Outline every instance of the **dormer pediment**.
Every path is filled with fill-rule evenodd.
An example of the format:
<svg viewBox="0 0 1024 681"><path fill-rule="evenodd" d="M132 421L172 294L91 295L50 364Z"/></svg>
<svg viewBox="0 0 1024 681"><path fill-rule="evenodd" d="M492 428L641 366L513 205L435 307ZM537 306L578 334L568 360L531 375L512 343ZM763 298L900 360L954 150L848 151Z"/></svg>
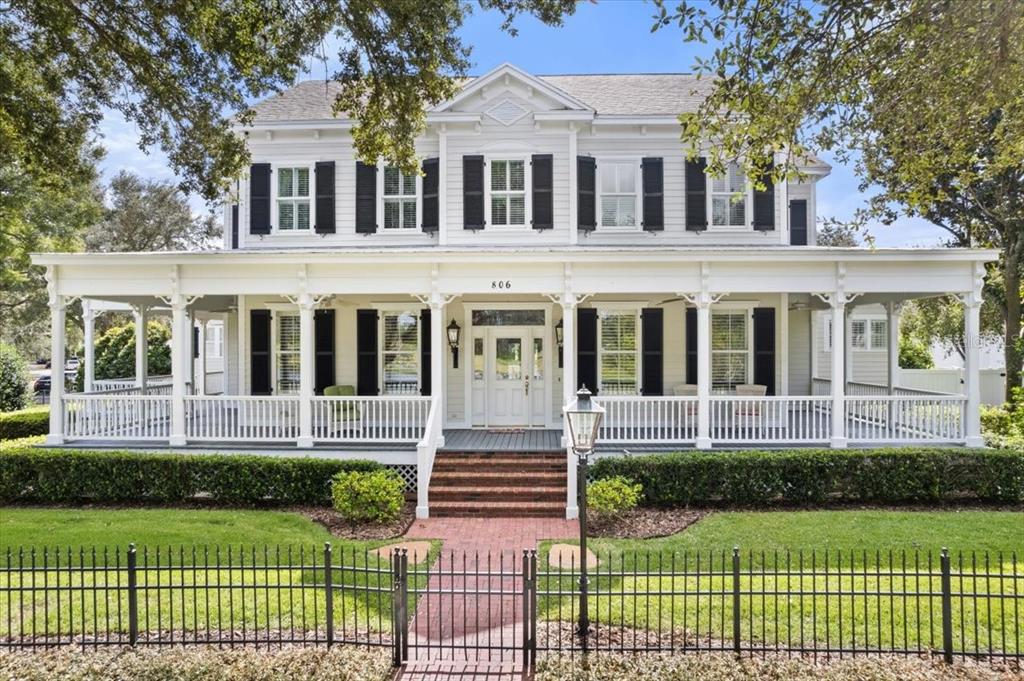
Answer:
<svg viewBox="0 0 1024 681"><path fill-rule="evenodd" d="M506 63L479 77L469 81L455 97L436 106L430 113L439 114L476 113L503 125L513 125L532 113L559 111L564 112L578 112L584 115L593 113L593 109L562 91L510 64Z"/></svg>

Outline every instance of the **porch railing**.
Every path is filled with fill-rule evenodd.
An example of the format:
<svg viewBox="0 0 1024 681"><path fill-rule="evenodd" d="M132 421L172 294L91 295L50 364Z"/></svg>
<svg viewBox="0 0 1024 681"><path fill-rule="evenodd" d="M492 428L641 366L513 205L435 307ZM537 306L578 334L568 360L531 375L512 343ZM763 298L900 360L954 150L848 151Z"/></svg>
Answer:
<svg viewBox="0 0 1024 681"><path fill-rule="evenodd" d="M314 440L325 442L398 442L418 443L424 438L431 405L431 396L411 396L329 397L314 397L312 405L313 429Z"/></svg>
<svg viewBox="0 0 1024 681"><path fill-rule="evenodd" d="M829 440L831 432L831 398L810 396L784 396L744 397L715 395L710 398L710 436L713 441L728 443L771 443L794 442L823 443Z"/></svg>
<svg viewBox="0 0 1024 681"><path fill-rule="evenodd" d="M851 381L846 384L845 395L850 396L889 396L889 390L887 385L865 382ZM917 396L957 394L900 386L895 386L892 394L896 396ZM813 393L819 396L829 395L831 391L831 380L817 377L812 379Z"/></svg>
<svg viewBox="0 0 1024 681"><path fill-rule="evenodd" d="M652 396L601 396L596 400L606 411L599 433L599 441L604 443L673 442L686 443L696 439L698 401L696 397Z"/></svg>
<svg viewBox="0 0 1024 681"><path fill-rule="evenodd" d="M195 441L232 441L253 440L275 442L295 440L298 436L299 397L289 396L189 396L185 398L186 408L186 438Z"/></svg>
<svg viewBox="0 0 1024 681"><path fill-rule="evenodd" d="M142 395L75 394L63 397L65 439L70 441L85 439L112 440L166 440L170 434L171 399L164 396Z"/></svg>
<svg viewBox="0 0 1024 681"><path fill-rule="evenodd" d="M959 442L965 439L964 418L966 407L966 398L955 395L936 395L932 396L914 396L846 397L847 438L851 442Z"/></svg>

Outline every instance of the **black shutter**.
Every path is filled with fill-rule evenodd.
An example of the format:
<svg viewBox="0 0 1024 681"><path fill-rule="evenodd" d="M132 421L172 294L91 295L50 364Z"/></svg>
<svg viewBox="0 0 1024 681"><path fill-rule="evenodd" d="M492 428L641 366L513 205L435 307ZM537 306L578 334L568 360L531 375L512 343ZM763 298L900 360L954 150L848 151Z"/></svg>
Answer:
<svg viewBox="0 0 1024 681"><path fill-rule="evenodd" d="M335 221L335 164L332 160L328 162L316 162L315 167L315 232L319 234L332 234L336 232Z"/></svg>
<svg viewBox="0 0 1024 681"><path fill-rule="evenodd" d="M237 249L239 245L239 208L238 204L233 204L231 207L231 249Z"/></svg>
<svg viewBox="0 0 1024 681"><path fill-rule="evenodd" d="M687 307L685 311L685 331L684 329L686 363L685 367L686 383L694 385L698 383L698 344L697 321L697 309L692 307Z"/></svg>
<svg viewBox="0 0 1024 681"><path fill-rule="evenodd" d="M597 367L597 310L592 308L577 308L577 388L585 386L594 394L598 394Z"/></svg>
<svg viewBox="0 0 1024 681"><path fill-rule="evenodd" d="M376 205L377 201L376 191L377 179L377 165L369 165L357 160L356 167L356 233L366 234L375 233L377 229Z"/></svg>
<svg viewBox="0 0 1024 681"><path fill-rule="evenodd" d="M431 395L432 385L432 376L431 355L432 351L431 342L431 309L425 308L421 310L420 323L420 348L421 352L420 359L420 373L421 377L420 386L420 392L422 396L427 396Z"/></svg>
<svg viewBox="0 0 1024 681"><path fill-rule="evenodd" d="M314 390L316 395L322 395L325 388L335 384L335 311L331 309L315 310L314 317L315 363L315 375Z"/></svg>
<svg viewBox="0 0 1024 681"><path fill-rule="evenodd" d="M754 308L753 315L754 367L753 383L767 386L767 395L775 395L775 308Z"/></svg>
<svg viewBox="0 0 1024 681"><path fill-rule="evenodd" d="M753 230L758 231L771 231L775 229L775 195L773 182L766 171L761 181L766 185L764 190L755 189L753 199Z"/></svg>
<svg viewBox="0 0 1024 681"><path fill-rule="evenodd" d="M477 230L485 228L484 209L484 156L463 156L463 213L464 229L471 230Z"/></svg>
<svg viewBox="0 0 1024 681"><path fill-rule="evenodd" d="M790 229L790 241L791 245L797 245L806 246L808 243L808 226L807 201L803 199L790 201L789 211Z"/></svg>
<svg viewBox="0 0 1024 681"><path fill-rule="evenodd" d="M641 319L643 370L642 394L647 396L654 395L663 395L663 310L659 308L645 308L641 314Z"/></svg>
<svg viewBox="0 0 1024 681"><path fill-rule="evenodd" d="M642 225L644 231L664 231L664 196L663 159L659 157L648 157L642 159L642 167L643 212Z"/></svg>
<svg viewBox="0 0 1024 681"><path fill-rule="evenodd" d="M423 232L430 233L439 231L439 158L425 158L422 163L423 178L422 183L423 192L422 207L422 217L421 228Z"/></svg>
<svg viewBox="0 0 1024 681"><path fill-rule="evenodd" d="M271 377L271 354L270 350L271 338L271 314L269 310L250 310L250 391L252 395L268 395L272 394Z"/></svg>
<svg viewBox="0 0 1024 681"><path fill-rule="evenodd" d="M251 164L250 171L249 214L250 234L261 235L269 234L271 230L271 165L267 163Z"/></svg>
<svg viewBox="0 0 1024 681"><path fill-rule="evenodd" d="M192 330L192 358L198 358L200 354L200 331L199 327L193 325Z"/></svg>
<svg viewBox="0 0 1024 681"><path fill-rule="evenodd" d="M590 231L596 229L596 163L594 157L584 156L577 156L577 221L579 230Z"/></svg>
<svg viewBox="0 0 1024 681"><path fill-rule="evenodd" d="M532 227L538 230L553 229L553 156L549 154L543 155L533 155L531 160L532 170Z"/></svg>
<svg viewBox="0 0 1024 681"><path fill-rule="evenodd" d="M686 160L685 165L686 199L686 231L703 231L707 229L707 211L706 194L707 190L706 157L700 157L696 161Z"/></svg>
<svg viewBox="0 0 1024 681"><path fill-rule="evenodd" d="M373 309L359 309L357 313L357 395L375 395L379 394L378 379L378 312Z"/></svg>

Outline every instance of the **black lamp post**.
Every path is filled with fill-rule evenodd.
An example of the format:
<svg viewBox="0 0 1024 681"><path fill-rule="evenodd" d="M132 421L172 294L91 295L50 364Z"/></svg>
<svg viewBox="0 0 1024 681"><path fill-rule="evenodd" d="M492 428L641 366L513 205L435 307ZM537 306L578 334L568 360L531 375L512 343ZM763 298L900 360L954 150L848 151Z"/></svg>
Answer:
<svg viewBox="0 0 1024 681"><path fill-rule="evenodd" d="M571 446L577 457L577 487L580 536L580 594L578 634L581 638L583 652L587 653L590 624L587 600L588 594L587 547L587 472L589 455L593 452L605 409L592 401L592 395L585 385L577 392L577 399L566 410Z"/></svg>
<svg viewBox="0 0 1024 681"><path fill-rule="evenodd" d="M450 348L453 356L453 368L458 368L458 354L461 332L461 328L453 318L446 329L448 342Z"/></svg>

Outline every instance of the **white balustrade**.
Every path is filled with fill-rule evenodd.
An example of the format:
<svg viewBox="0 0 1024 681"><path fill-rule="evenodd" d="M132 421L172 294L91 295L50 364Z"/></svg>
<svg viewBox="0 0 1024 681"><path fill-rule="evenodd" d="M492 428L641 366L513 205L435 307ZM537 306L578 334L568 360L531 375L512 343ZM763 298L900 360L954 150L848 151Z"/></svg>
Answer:
<svg viewBox="0 0 1024 681"><path fill-rule="evenodd" d="M86 439L107 440L160 440L169 438L171 401L168 397L147 395L73 394L63 398L65 439L69 441Z"/></svg>
<svg viewBox="0 0 1024 681"><path fill-rule="evenodd" d="M324 442L420 442L425 436L432 398L428 396L372 396L368 397L313 397L313 440Z"/></svg>
<svg viewBox="0 0 1024 681"><path fill-rule="evenodd" d="M296 440L298 436L299 397L290 396L220 396L189 396L185 397L186 411L186 439L197 441L244 441L275 442Z"/></svg>
<svg viewBox="0 0 1024 681"><path fill-rule="evenodd" d="M606 409L597 440L602 443L654 443L661 442L682 443L693 442L696 438L698 398L694 397L664 396L600 396L594 400Z"/></svg>
<svg viewBox="0 0 1024 681"><path fill-rule="evenodd" d="M967 400L961 395L936 395L926 396L915 396L847 397L846 402L847 436L850 442L960 442L964 440L964 414Z"/></svg>
<svg viewBox="0 0 1024 681"><path fill-rule="evenodd" d="M710 399L710 436L713 442L761 444L782 443L823 443L829 441L831 430L831 398L824 396L781 396L747 397L713 395Z"/></svg>

